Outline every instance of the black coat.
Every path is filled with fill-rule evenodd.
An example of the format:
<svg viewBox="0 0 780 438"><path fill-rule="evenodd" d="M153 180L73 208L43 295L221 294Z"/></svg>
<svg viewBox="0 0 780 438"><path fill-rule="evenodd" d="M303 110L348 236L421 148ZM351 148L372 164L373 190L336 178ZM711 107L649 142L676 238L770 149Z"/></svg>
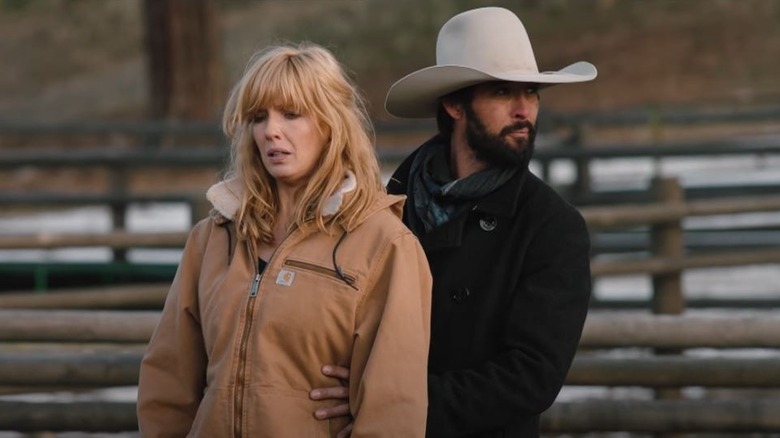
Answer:
<svg viewBox="0 0 780 438"><path fill-rule="evenodd" d="M433 292L429 365L429 400L427 437L539 437L539 415L553 403L563 384L577 347L588 308L591 286L588 231L581 215L545 183L529 172L523 172L452 220L419 237L428 259L433 276ZM389 193L408 195L403 221L410 223L414 200L407 183L413 154L398 169L388 184Z"/></svg>

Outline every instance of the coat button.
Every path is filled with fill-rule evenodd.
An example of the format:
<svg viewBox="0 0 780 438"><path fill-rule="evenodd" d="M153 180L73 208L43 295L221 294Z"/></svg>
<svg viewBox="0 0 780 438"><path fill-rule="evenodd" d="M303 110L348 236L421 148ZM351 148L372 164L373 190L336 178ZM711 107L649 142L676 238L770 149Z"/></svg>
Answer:
<svg viewBox="0 0 780 438"><path fill-rule="evenodd" d="M495 216L486 216L482 218L481 218L479 222L481 227L484 231L489 232L495 229L497 225L497 220Z"/></svg>
<svg viewBox="0 0 780 438"><path fill-rule="evenodd" d="M460 303L467 299L470 295L470 290L467 288L459 288L452 293L452 298L456 303Z"/></svg>

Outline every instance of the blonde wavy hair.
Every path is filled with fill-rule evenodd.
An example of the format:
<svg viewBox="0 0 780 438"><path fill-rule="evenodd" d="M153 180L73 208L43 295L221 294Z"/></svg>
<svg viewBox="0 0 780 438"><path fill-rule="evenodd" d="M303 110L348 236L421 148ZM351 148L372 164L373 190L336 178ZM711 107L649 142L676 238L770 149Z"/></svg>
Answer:
<svg viewBox="0 0 780 438"><path fill-rule="evenodd" d="M337 225L349 230L374 202L378 193L384 191L377 159L373 146L374 132L361 95L333 54L321 46L311 43L302 43L298 45L273 46L254 54L244 74L231 91L223 116L223 130L231 140L231 161L225 179L238 178L244 189L236 222L239 235L256 245L260 242L273 243L273 229L279 202L275 182L262 163L261 157L252 135L252 129L256 114L263 109L279 107L313 118L324 137L328 139L312 176L297 196L290 227L303 229L315 227L332 235ZM323 216L322 211L326 199L335 193L344 180L347 171L354 172L357 184L355 190L346 194L340 209L334 216Z"/></svg>

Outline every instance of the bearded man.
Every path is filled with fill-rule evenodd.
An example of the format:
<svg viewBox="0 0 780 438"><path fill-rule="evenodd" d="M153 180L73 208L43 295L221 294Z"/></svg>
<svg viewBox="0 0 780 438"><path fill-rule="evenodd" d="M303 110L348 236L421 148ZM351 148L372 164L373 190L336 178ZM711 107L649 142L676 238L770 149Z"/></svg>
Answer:
<svg viewBox="0 0 780 438"><path fill-rule="evenodd" d="M575 354L587 311L591 288L588 230L581 215L551 188L527 169L533 153L541 89L555 84L588 81L596 77L596 68L583 61L557 71L539 73L526 31L515 14L503 8L487 7L464 12L450 19L440 31L437 43L437 65L414 72L395 83L387 93L386 108L392 115L411 118L436 117L439 131L401 164L388 184L388 192L408 195L403 219L421 241L433 276L433 293L429 363L427 437L539 437L539 416L556 400ZM313 391L313 399L346 397L346 388L323 388ZM319 409L316 414L320 419L344 413L343 406ZM327 365L326 374L344 377L349 370Z"/></svg>

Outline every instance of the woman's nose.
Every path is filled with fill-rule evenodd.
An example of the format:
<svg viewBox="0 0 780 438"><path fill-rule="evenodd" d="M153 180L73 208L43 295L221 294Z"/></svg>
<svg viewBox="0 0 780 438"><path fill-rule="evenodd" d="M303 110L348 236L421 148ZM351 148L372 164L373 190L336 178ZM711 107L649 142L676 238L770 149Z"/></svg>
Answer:
<svg viewBox="0 0 780 438"><path fill-rule="evenodd" d="M278 117L269 114L266 119L265 134L266 139L270 140L276 138L280 137L280 126L278 122Z"/></svg>

